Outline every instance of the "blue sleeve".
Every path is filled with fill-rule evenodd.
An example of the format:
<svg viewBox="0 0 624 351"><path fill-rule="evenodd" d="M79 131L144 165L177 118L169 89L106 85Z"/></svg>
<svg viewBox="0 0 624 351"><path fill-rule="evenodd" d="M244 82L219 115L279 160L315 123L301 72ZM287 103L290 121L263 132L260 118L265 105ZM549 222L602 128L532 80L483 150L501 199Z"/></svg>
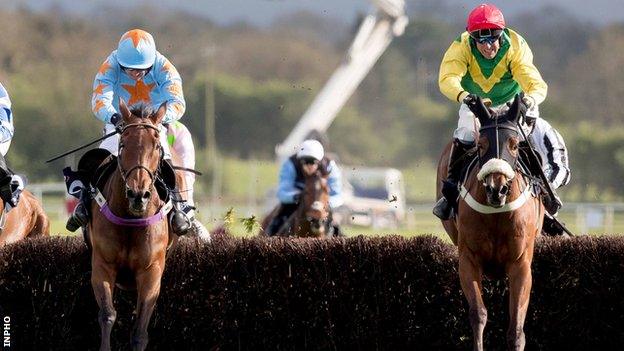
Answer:
<svg viewBox="0 0 624 351"><path fill-rule="evenodd" d="M167 111L162 121L163 124L167 124L180 119L184 113L186 106L182 86L182 80L176 68L172 65L170 61L158 52L156 62L153 68L154 76L160 87L161 85L161 103L166 102L167 104Z"/></svg>
<svg viewBox="0 0 624 351"><path fill-rule="evenodd" d="M92 110L95 116L100 120L106 123L110 123L110 119L113 114L117 112L116 108L113 105L114 95L114 87L118 79L119 72L119 65L116 56L116 52L113 52L101 65L95 77L93 85L92 102Z"/></svg>
<svg viewBox="0 0 624 351"><path fill-rule="evenodd" d="M12 120L11 102L9 96L5 88L0 84L0 143L6 142L12 139L14 133L13 118Z"/></svg>
<svg viewBox="0 0 624 351"><path fill-rule="evenodd" d="M328 183L330 190L330 208L336 208L344 204L344 201L342 193L342 176L341 171L333 159L328 166L329 175L328 179Z"/></svg>
<svg viewBox="0 0 624 351"><path fill-rule="evenodd" d="M294 166L288 158L283 164L280 171L279 178L279 182L277 194L278 199L283 203L290 203L288 204L295 203L294 196L300 193L300 190L295 187L296 171Z"/></svg>

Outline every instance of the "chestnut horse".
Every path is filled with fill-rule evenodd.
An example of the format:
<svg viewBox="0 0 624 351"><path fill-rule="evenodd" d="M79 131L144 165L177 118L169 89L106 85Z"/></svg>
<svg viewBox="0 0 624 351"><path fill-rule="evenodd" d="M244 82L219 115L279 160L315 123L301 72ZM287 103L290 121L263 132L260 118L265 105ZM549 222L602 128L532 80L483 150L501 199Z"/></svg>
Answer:
<svg viewBox="0 0 624 351"><path fill-rule="evenodd" d="M301 200L296 210L277 232L276 236L287 236L323 238L329 235L330 220L329 193L329 187L327 181L328 175L318 170L310 175L305 174L305 187L301 194ZM261 227L266 229L279 210L279 205L262 222ZM262 229L260 235L265 234Z"/></svg>
<svg viewBox="0 0 624 351"><path fill-rule="evenodd" d="M0 248L6 244L13 243L28 237L32 237L45 235L49 235L49 220L42 207L41 203L33 194L26 190L21 193L17 206L5 213L6 205L0 199Z"/></svg>
<svg viewBox="0 0 624 351"><path fill-rule="evenodd" d="M484 274L493 277L507 276L509 284L509 306L510 320L507 334L508 348L514 350L524 350L525 338L523 328L529 302L532 283L531 266L536 236L541 230L545 210L538 195L533 194L535 187L521 172L518 152L520 140L518 121L523 109L518 95L507 112L493 116L480 99L468 105L481 124L477 146L477 165L468 171L461 186L457 215L443 224L448 234L458 247L459 255L459 271L461 286L469 305L469 318L473 332L474 350L483 350L483 333L487 319L487 311L482 298L482 279ZM441 195L441 180L446 178L450 144L445 149L438 165L438 199Z"/></svg>
<svg viewBox="0 0 624 351"><path fill-rule="evenodd" d="M110 350L110 337L116 314L113 303L114 286L126 289L137 289L136 319L133 329L131 342L133 350L145 350L148 340L147 328L159 295L167 248L177 237L170 232L167 217L167 209L171 204L164 204L158 195L155 183L158 174L163 151L159 141L160 125L166 111L165 103L154 113L139 112L131 113L123 101L120 101L120 109L123 119L118 152L117 167L105 184L91 206L92 219L88 226L92 251L92 272L91 281L95 296L100 309L99 322L101 329L101 343L100 350ZM149 116L141 117L144 113Z"/></svg>

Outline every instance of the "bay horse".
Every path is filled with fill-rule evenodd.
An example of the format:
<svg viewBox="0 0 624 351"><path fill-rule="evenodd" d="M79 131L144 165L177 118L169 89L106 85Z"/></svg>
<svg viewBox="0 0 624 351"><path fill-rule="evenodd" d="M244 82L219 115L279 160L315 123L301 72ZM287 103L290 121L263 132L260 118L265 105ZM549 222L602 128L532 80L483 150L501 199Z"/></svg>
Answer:
<svg viewBox="0 0 624 351"><path fill-rule="evenodd" d="M324 174L319 169L311 174L304 174L305 178L305 185L301 194L301 198L296 210L281 227L276 234L276 236L286 236L325 238L330 235L329 231L331 224L331 216L329 202L329 195L328 174ZM264 228L267 228L273 218L279 212L280 204L262 221L260 235L264 235Z"/></svg>
<svg viewBox="0 0 624 351"><path fill-rule="evenodd" d="M524 171L520 168L519 151L520 136L517 122L524 110L518 95L506 113L492 115L492 111L485 107L481 99L477 99L468 105L480 122L479 136L477 144L477 157L472 163L477 165L468 169L461 186L456 217L442 223L454 243L458 246L459 258L459 273L462 290L469 304L469 318L473 333L474 350L483 350L483 333L487 319L487 311L482 298L482 275L497 278L504 276L508 277L510 319L507 335L508 348L512 350L523 350L525 345L524 324L529 302L532 283L531 266L536 236L541 230L545 211L535 186L523 175ZM438 165L437 197L441 198L441 180L446 178L450 144L445 148Z"/></svg>
<svg viewBox="0 0 624 351"><path fill-rule="evenodd" d="M0 201L0 248L6 244L14 243L27 237L48 236L50 233L49 219L44 211L41 203L31 192L24 190L20 195L17 206L6 212L7 207L4 201Z"/></svg>
<svg viewBox="0 0 624 351"><path fill-rule="evenodd" d="M137 289L136 319L133 328L131 342L133 350L143 350L147 347L148 337L147 328L159 294L167 249L177 237L170 230L167 219L167 214L170 203L164 204L155 186L155 180L160 171L160 164L163 154L159 139L160 124L167 110L164 102L155 113L144 110L130 112L124 101L120 100L120 110L123 120L120 136L116 169L106 181L91 206L92 219L88 225L92 250L92 269L91 282L95 297L100 309L99 322L101 329L101 341L100 350L110 350L110 334L117 315L112 301L115 286L125 289Z"/></svg>

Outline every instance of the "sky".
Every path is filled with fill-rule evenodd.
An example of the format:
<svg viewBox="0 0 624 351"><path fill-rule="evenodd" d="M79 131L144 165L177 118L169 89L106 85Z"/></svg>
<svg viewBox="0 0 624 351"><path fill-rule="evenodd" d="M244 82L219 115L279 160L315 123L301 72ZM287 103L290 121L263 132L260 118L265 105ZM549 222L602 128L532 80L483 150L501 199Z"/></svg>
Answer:
<svg viewBox="0 0 624 351"><path fill-rule="evenodd" d="M242 21L261 26L269 25L275 18L294 12L305 10L323 16L328 16L342 21L346 24L353 23L353 19L360 13L367 12L371 5L369 0L174 0L81 0L2 0L8 1L9 5L17 5L24 4L42 10L56 4L75 13L85 14L102 5L133 6L147 3L166 9L179 9L204 16L220 24L228 24L233 22ZM582 19L601 24L616 22L624 22L624 0L500 0L491 2L498 6L504 13L512 15L522 12L528 12L550 4L566 7L573 14ZM455 6L467 12L484 0L443 0L448 4ZM406 0L409 7L414 8L417 2L426 1L441 1L439 0Z"/></svg>

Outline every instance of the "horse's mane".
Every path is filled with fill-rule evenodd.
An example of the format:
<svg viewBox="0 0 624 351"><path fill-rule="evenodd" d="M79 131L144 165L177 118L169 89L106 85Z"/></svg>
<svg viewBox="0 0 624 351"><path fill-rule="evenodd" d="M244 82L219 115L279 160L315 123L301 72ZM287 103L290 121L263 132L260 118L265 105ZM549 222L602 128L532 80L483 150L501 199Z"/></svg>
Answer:
<svg viewBox="0 0 624 351"><path fill-rule="evenodd" d="M131 114L142 119L146 119L153 115L156 111L150 106L142 104L141 104L137 106L133 106L130 110Z"/></svg>

